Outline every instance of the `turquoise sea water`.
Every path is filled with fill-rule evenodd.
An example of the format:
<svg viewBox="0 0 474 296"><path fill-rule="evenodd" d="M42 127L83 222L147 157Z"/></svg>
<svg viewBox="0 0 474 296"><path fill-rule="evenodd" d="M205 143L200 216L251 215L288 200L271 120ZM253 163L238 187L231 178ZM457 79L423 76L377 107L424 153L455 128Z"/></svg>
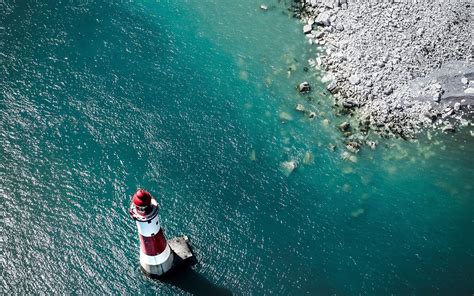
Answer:
<svg viewBox="0 0 474 296"><path fill-rule="evenodd" d="M0 244L0 293L5 294L145 294L330 295L471 295L474 291L474 247L473 140L467 131L453 135L422 136L419 142L381 140L376 151L364 149L350 161L342 159L343 142L335 126L344 119L333 115L323 84L315 82L321 73L304 71L308 59L318 54L301 35L301 25L287 14L284 2L267 1L271 9L263 13L259 2L244 0L222 3L215 1L69 1L8 1L0 5L1 11L0 192L1 197ZM164 283L145 278L138 266L138 239L134 222L127 216L130 197L138 186L148 189L161 203L161 220L168 236L186 234L190 237L200 264L180 276ZM314 81L314 89L310 97L297 95L294 86L303 80ZM313 121L293 110L298 102L318 113ZM287 177L280 169L281 162L296 160L299 167ZM287 112L294 120L280 121L281 112Z"/></svg>

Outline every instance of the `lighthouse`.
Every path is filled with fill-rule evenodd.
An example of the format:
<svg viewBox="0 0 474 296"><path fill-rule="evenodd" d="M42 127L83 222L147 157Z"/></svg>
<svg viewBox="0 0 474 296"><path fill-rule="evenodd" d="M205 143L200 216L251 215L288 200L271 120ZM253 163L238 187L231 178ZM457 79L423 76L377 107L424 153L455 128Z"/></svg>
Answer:
<svg viewBox="0 0 474 296"><path fill-rule="evenodd" d="M173 261L174 255L165 237L163 229L161 227L158 216L159 209L157 201L146 190L139 189L133 196L129 211L132 218L136 221L140 242L140 264L143 270L148 274L154 276L160 276L169 271L173 266Z"/></svg>
<svg viewBox="0 0 474 296"><path fill-rule="evenodd" d="M150 193L142 189L138 189L132 198L129 210L130 215L136 222L140 243L140 264L144 272L151 277L160 277L171 270L181 266L196 265L197 261L193 253L187 236L175 237L167 241L163 230L161 227L158 216L159 208L156 199L152 197Z"/></svg>

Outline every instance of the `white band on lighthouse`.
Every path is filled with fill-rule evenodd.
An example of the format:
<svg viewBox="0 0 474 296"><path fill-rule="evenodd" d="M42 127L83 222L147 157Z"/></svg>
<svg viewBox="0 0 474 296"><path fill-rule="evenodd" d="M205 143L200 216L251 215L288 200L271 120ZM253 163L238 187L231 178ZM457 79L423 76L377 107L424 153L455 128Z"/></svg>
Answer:
<svg viewBox="0 0 474 296"><path fill-rule="evenodd" d="M159 222L158 215L156 215L152 220L145 222L136 221L137 226L139 234L143 236L149 237L158 233L161 228L161 226Z"/></svg>
<svg viewBox="0 0 474 296"><path fill-rule="evenodd" d="M164 263L167 260L171 253L171 249L170 249L169 245L167 245L164 251L160 254L153 256L146 255L145 253L141 252L140 253L140 258L141 262L145 263L149 265L156 265Z"/></svg>

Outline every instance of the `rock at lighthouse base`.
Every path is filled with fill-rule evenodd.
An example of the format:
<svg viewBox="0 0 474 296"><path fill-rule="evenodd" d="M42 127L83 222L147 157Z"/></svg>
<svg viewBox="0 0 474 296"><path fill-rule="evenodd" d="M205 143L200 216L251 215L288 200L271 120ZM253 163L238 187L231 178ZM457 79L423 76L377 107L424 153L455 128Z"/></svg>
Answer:
<svg viewBox="0 0 474 296"><path fill-rule="evenodd" d="M181 236L179 237L175 237L169 240L168 239L168 243L175 255L173 264L173 268L174 268L186 265L193 265L197 263L197 260L194 255L191 247L189 243L189 238L186 236Z"/></svg>

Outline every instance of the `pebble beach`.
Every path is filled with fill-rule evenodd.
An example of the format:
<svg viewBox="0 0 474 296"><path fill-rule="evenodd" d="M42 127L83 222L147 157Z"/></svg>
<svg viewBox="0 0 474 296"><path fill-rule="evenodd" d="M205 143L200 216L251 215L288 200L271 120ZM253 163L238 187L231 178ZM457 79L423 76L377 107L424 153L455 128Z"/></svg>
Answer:
<svg viewBox="0 0 474 296"><path fill-rule="evenodd" d="M348 121L342 129L347 132L350 123L351 135L354 131L365 133L371 130L383 136L394 136L406 139L415 138L418 133L433 128L447 132L454 132L458 129L467 126L472 131L473 100L474 96L473 3L469 1L345 1L328 1L304 0L294 2L294 15L302 19L304 32L309 43L321 48L319 54L308 61L313 67L324 72L323 82L327 83L327 90L334 95L334 105L339 112L347 115Z"/></svg>

